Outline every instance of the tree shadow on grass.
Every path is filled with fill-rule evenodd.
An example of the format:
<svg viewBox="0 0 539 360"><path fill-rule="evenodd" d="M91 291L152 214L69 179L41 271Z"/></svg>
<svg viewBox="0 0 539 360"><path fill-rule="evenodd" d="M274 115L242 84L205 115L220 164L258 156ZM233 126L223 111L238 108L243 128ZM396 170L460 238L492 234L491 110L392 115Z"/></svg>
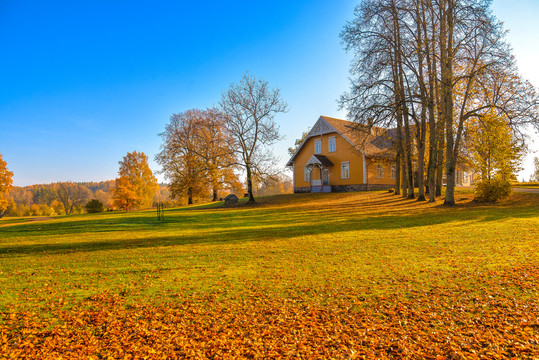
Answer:
<svg viewBox="0 0 539 360"><path fill-rule="evenodd" d="M392 230L444 224L448 226L455 222L495 222L511 218L529 218L538 216L538 204L532 203L525 206L473 207L459 211L445 211L429 213L416 213L398 214L392 213L371 215L363 213L355 215L345 209L324 214L324 210L316 209L302 212L292 211L277 212L252 214L248 218L241 212L232 213L228 212L211 213L205 218L196 212L183 212L161 223L147 215L131 216L127 219L118 218L87 221L77 221L43 225L39 231L32 225L25 226L30 236L46 235L63 234L84 234L90 232L102 232L105 239L106 233L115 234L120 233L119 238L97 241L90 241L11 245L0 246L0 256L22 256L32 254L54 254L144 248L205 244L209 245L225 243L262 242L287 239L304 236L352 231L358 231L358 240L363 230ZM142 231L149 236L138 237L128 236L122 232L136 232ZM189 230L186 234L170 232L182 228Z"/></svg>

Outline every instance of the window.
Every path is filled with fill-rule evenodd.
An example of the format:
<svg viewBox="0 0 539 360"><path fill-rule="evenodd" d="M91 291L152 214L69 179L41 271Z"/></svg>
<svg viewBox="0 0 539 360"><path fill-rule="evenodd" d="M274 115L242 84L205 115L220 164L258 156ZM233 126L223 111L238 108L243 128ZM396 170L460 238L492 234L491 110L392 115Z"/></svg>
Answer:
<svg viewBox="0 0 539 360"><path fill-rule="evenodd" d="M311 172L309 168L307 167L305 167L304 170L304 181L307 181L305 182L312 180L310 179L311 175Z"/></svg>
<svg viewBox="0 0 539 360"><path fill-rule="evenodd" d="M336 138L333 136L328 139L328 151L331 152L335 152L336 150Z"/></svg>
<svg viewBox="0 0 539 360"><path fill-rule="evenodd" d="M381 164L377 164L376 171L376 177L378 178L382 178L383 176L383 168Z"/></svg>
<svg viewBox="0 0 539 360"><path fill-rule="evenodd" d="M346 162L342 162L341 165L341 178L344 179L349 179L350 177L350 165L348 161Z"/></svg>
<svg viewBox="0 0 539 360"><path fill-rule="evenodd" d="M316 141L315 139L315 152L313 153L317 154L320 154L322 152L322 148L321 139L317 139Z"/></svg>
<svg viewBox="0 0 539 360"><path fill-rule="evenodd" d="M396 166L397 165L393 164L391 166L391 177L392 179L396 179Z"/></svg>

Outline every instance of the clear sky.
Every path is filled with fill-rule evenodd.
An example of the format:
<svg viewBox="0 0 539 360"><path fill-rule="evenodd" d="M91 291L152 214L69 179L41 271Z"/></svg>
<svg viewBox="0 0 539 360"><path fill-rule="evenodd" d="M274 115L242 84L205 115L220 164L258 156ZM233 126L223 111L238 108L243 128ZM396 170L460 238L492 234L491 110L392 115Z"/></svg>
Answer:
<svg viewBox="0 0 539 360"><path fill-rule="evenodd" d="M117 176L118 162L128 151L144 151L151 159L150 167L155 171L160 168L152 159L159 151L161 140L159 136L172 114L194 108L206 108L218 103L222 91L248 71L281 89L282 96L289 104L290 111L277 117L281 132L286 138L274 147L283 167L288 158L286 149L322 115L345 118L345 112L337 110L337 99L348 87L348 66L351 58L341 47L339 34L346 21L352 19L356 1L347 0L249 1L95 1L91 2L0 0L0 151L14 175L14 184L19 186L60 181L97 181L113 179ZM539 24L535 18L539 11L539 0L495 0L492 8L496 16L505 22L521 73L535 85L539 87L539 72L535 63L539 56ZM523 176L528 178L532 167L528 160Z"/></svg>

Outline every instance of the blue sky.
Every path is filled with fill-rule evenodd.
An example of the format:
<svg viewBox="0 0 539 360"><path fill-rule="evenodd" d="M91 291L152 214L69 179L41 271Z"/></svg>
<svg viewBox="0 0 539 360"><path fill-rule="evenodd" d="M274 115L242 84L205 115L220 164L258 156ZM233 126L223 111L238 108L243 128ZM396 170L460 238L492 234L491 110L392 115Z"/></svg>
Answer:
<svg viewBox="0 0 539 360"><path fill-rule="evenodd" d="M351 57L341 47L339 34L346 21L352 18L356 1L344 0L322 1L274 1L270 2L240 1L233 2L217 1L200 3L189 1L21 1L0 0L0 150L14 175L14 184L19 186L60 181L100 181L117 177L118 162L129 151L143 151L152 159L159 150L161 133L171 114L194 108L204 108L217 104L222 91L248 71L281 89L282 96L289 104L290 111L277 117L284 139L274 147L284 167L287 157L286 150L321 114L344 118L346 113L337 110L337 99L348 87L348 65ZM533 16L539 12L539 1L497 1L493 2L493 11L511 31L509 35L521 71L534 85L539 86L539 74L534 63L539 56L539 28ZM150 166L154 171L160 168L152 160Z"/></svg>

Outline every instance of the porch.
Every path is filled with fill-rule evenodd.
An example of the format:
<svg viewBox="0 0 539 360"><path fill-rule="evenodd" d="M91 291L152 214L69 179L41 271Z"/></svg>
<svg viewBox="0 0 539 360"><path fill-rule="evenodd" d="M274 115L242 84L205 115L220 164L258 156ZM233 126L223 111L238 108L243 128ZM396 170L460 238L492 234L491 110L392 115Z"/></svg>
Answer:
<svg viewBox="0 0 539 360"><path fill-rule="evenodd" d="M333 163L324 155L320 155L314 154L309 160L306 164L306 168L309 173L310 188L310 192L316 193L325 192L332 192L332 188L330 184L330 175L329 168L333 167Z"/></svg>

